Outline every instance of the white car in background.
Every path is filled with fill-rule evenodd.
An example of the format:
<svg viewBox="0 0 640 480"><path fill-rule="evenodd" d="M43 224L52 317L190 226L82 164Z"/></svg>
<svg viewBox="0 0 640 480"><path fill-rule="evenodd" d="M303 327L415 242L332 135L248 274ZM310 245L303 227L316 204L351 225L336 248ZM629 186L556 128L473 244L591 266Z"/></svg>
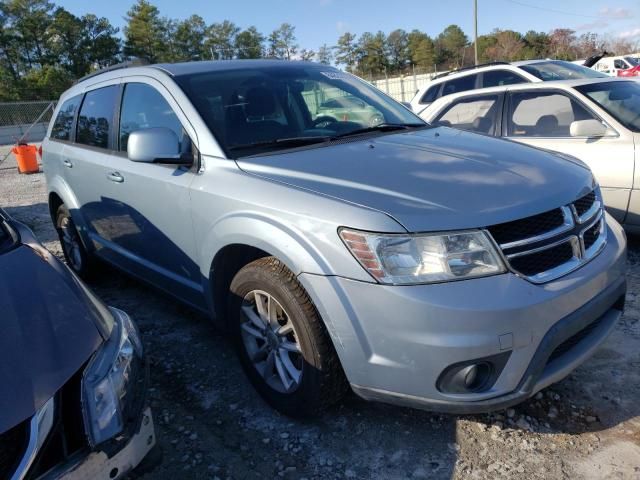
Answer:
<svg viewBox="0 0 640 480"><path fill-rule="evenodd" d="M640 163L636 169L635 160L640 161L640 154L635 154L635 145L640 143L640 83L633 80L608 78L524 84L484 89L451 95L435 101L419 115L431 125L452 127L486 135L502 137L539 148L561 152L584 161L592 170L601 187L605 205L611 214L630 231L640 232ZM535 179L536 171L522 173Z"/></svg>
<svg viewBox="0 0 640 480"><path fill-rule="evenodd" d="M602 78L607 76L589 68L566 61L546 59L547 60L529 60L509 63L505 62L497 62L458 69L438 75L431 81L418 90L410 103L413 111L418 114L438 98L457 93L476 89L524 83L558 80L566 80L588 78Z"/></svg>
<svg viewBox="0 0 640 480"><path fill-rule="evenodd" d="M597 71L610 76L633 77L640 76L640 59L631 55L624 55L626 56L606 57L599 60L592 68Z"/></svg>

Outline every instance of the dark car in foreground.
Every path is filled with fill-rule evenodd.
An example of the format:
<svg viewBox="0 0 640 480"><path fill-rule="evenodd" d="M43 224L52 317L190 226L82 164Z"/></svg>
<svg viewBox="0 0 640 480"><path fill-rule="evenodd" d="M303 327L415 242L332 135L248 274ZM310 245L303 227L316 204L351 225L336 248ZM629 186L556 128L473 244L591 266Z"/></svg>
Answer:
<svg viewBox="0 0 640 480"><path fill-rule="evenodd" d="M0 208L0 324L2 331L0 338L0 479L117 479L125 475L138 465L155 446L156 440L151 413L145 401L147 370L139 333L126 313L106 306L61 262L41 245L27 227L13 220Z"/></svg>

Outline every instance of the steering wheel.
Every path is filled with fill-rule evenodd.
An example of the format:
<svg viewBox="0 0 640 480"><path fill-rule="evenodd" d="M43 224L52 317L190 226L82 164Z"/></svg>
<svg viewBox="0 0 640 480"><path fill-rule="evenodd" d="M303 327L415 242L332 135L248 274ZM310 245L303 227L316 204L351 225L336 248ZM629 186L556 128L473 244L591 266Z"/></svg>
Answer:
<svg viewBox="0 0 640 480"><path fill-rule="evenodd" d="M326 128L330 125L334 123L337 123L337 119L333 117L325 115L321 116L318 116L315 120L314 118L313 123L314 128Z"/></svg>

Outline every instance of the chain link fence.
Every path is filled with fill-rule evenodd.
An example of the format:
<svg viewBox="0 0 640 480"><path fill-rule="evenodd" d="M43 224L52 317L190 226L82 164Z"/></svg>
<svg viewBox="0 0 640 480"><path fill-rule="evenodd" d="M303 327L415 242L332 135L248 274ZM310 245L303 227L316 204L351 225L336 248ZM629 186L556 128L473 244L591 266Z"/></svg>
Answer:
<svg viewBox="0 0 640 480"><path fill-rule="evenodd" d="M419 74L402 76L369 81L375 86L396 100L403 102L409 102L420 88L430 82L437 74L435 73L430 73L426 74Z"/></svg>
<svg viewBox="0 0 640 480"><path fill-rule="evenodd" d="M0 102L0 145L4 145L13 144L19 142L40 142L44 137L55 106L56 102L52 101L27 101L25 102Z"/></svg>

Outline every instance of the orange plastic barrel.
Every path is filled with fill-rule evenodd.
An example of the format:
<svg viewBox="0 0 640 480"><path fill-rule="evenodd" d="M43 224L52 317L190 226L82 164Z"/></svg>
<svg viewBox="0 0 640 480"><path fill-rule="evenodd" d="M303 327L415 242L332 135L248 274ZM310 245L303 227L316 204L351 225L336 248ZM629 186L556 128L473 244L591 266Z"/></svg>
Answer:
<svg viewBox="0 0 640 480"><path fill-rule="evenodd" d="M18 167L20 173L35 173L39 171L39 167L37 157L37 148L33 145L18 145L12 148L12 153L15 155Z"/></svg>

